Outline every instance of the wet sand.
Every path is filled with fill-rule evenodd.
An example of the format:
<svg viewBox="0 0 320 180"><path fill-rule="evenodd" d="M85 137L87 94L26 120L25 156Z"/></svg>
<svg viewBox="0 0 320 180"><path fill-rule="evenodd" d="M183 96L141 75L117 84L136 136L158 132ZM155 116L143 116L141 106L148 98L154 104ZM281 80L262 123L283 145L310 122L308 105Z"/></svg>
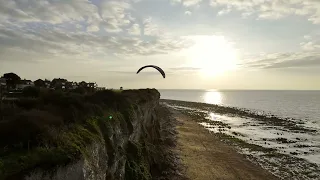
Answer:
<svg viewBox="0 0 320 180"><path fill-rule="evenodd" d="M277 178L259 166L254 164L245 158L245 156L238 153L236 151L233 147L222 142L207 130L189 117L174 110L172 110L174 116L179 123L177 127L178 139L177 151L181 159L183 164L186 168L185 172L187 177L192 180L238 180L242 179L249 180L272 180Z"/></svg>

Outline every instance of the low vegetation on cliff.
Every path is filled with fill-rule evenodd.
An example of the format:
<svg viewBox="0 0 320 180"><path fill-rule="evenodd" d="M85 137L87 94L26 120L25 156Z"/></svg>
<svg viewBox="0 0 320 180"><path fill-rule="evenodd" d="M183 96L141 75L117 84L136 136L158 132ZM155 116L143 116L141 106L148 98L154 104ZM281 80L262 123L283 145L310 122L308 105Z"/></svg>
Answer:
<svg viewBox="0 0 320 180"><path fill-rule="evenodd" d="M90 155L86 148L93 142L99 142L105 146L108 166L110 167L118 160L115 154L126 156L125 167L125 179L151 179L151 174L159 174L162 167L154 168L159 165L159 159L163 159L164 153L160 152L160 146L165 143L160 134L160 123L150 119L151 124L143 126L141 131L143 135L138 136L134 135L136 121L138 116L143 116L140 111L144 106L151 109L147 111L155 111L155 107L150 107L149 103L153 100L156 105L160 96L158 91L149 89L143 90L131 90L119 91L105 90L87 94L81 94L74 92L65 92L58 90L42 90L31 97L25 96L16 101L1 103L0 116L0 179L21 179L27 176L35 169L39 169L52 173L57 166L63 166L81 157L85 157ZM117 131L121 131L121 139L125 142L123 146L114 142ZM115 174L107 171L105 176L111 179L117 178Z"/></svg>

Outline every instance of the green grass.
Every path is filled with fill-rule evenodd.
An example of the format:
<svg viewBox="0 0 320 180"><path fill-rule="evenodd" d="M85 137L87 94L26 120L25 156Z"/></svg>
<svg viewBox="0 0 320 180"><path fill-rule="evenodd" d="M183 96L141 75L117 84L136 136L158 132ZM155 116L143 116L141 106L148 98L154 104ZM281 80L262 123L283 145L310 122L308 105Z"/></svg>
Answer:
<svg viewBox="0 0 320 180"><path fill-rule="evenodd" d="M13 175L20 174L32 169L41 165L41 168L49 169L56 166L58 164L64 164L68 162L72 159L77 155L75 152L69 152L73 150L68 150L61 148L49 148L40 147L27 151L14 152L4 157L1 157L0 164L0 179L4 179L9 177Z"/></svg>

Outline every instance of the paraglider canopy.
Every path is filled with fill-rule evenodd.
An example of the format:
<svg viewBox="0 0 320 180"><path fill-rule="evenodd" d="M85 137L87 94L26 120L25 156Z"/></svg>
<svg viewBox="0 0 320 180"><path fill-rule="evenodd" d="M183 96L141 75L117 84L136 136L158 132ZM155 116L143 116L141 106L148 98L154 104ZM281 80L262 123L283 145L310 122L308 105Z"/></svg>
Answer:
<svg viewBox="0 0 320 180"><path fill-rule="evenodd" d="M146 68L151 67L157 69L162 75L164 79L165 77L165 73L160 67L153 65L148 65L141 67L137 72L137 74L142 70Z"/></svg>

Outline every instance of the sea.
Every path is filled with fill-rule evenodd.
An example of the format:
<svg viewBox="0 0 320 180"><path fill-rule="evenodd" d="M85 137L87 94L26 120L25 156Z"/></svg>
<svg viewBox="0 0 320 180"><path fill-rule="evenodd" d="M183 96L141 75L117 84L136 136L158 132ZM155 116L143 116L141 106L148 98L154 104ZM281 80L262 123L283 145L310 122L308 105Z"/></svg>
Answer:
<svg viewBox="0 0 320 180"><path fill-rule="evenodd" d="M161 99L167 99L187 101L194 102L199 102L211 104L215 104L225 106L244 108L251 110L257 111L261 111L273 114L282 117L287 117L299 119L318 124L320 125L320 91L305 91L271 90L158 90L161 94Z"/></svg>
<svg viewBox="0 0 320 180"><path fill-rule="evenodd" d="M257 163L281 179L304 179L308 180L315 179L320 179L320 91L304 91L258 90L167 90L159 90L161 94L161 99L165 99L204 103L239 108L261 114L272 115L282 118L286 121L289 119L304 129L304 131L297 131L290 129L286 123L279 125L268 122L262 122L256 119L217 114L213 111L202 109L198 106L193 106L186 103L172 103L167 105L178 110L184 111L186 110L192 113L203 114L209 122L205 120L200 123L203 127L214 133L223 133L237 138L249 144L257 145L266 148L276 149L278 156L271 156L263 152L254 152L241 149L238 151L253 158L254 163ZM214 122L222 122L230 128L222 129Z"/></svg>

